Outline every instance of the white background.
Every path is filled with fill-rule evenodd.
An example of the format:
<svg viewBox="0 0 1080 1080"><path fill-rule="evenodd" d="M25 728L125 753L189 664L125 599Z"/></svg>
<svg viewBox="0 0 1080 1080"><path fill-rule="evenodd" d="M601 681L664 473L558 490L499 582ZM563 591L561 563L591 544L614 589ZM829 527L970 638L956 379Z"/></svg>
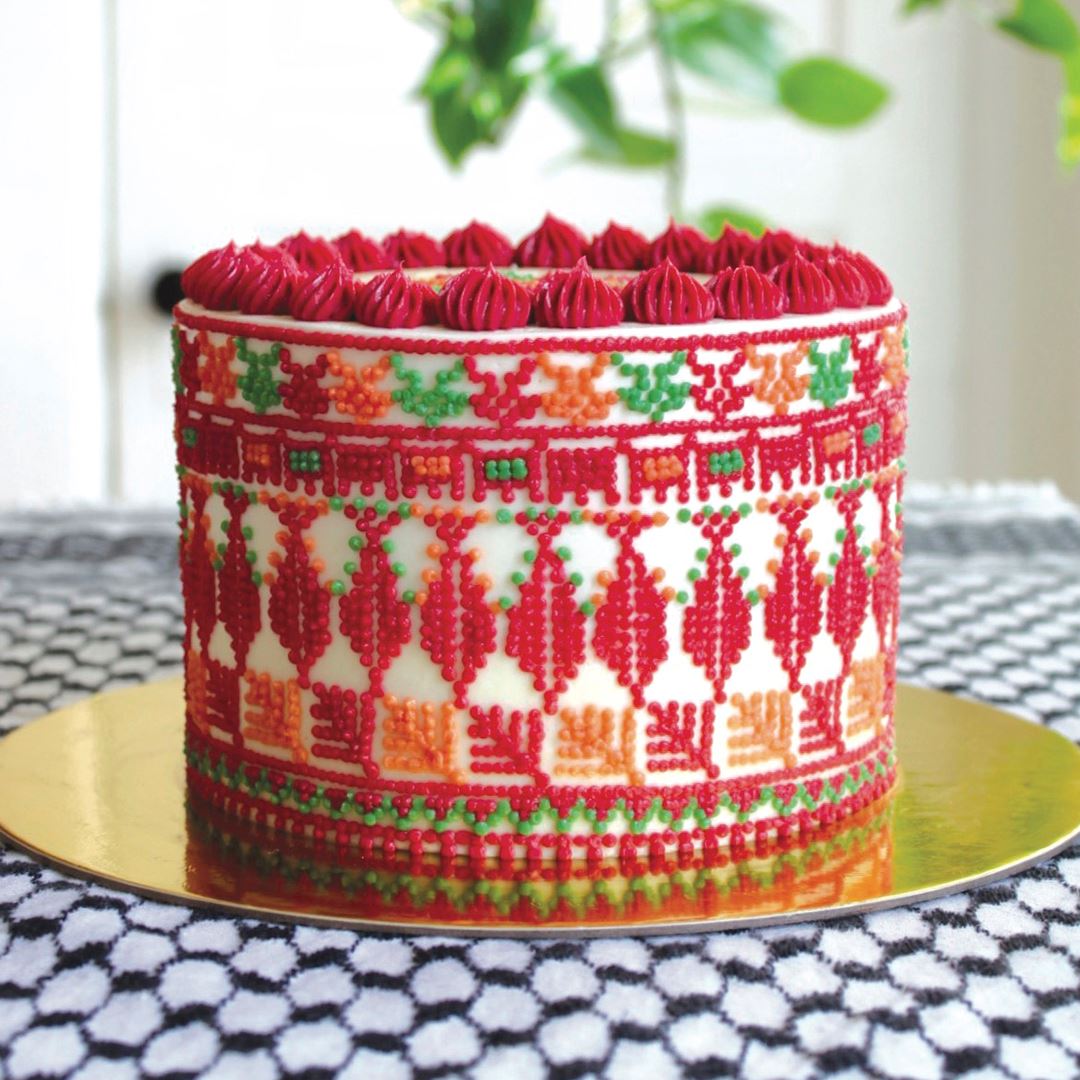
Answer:
<svg viewBox="0 0 1080 1080"><path fill-rule="evenodd" d="M656 232L664 226L659 177L563 164L575 137L542 102L528 104L502 151L478 153L459 174L446 169L429 136L424 108L409 96L433 50L433 39L384 0L217 0L171 4L132 0L0 1L0 460L0 502L21 504L106 499L165 504L173 499L168 327L147 296L156 273L228 240L274 239L301 226L333 235L352 225L379 235L403 224L440 234L476 216L519 236L549 209L595 231L612 218ZM916 480L1048 477L1080 496L1080 179L1065 176L1054 161L1056 66L977 26L966 7L903 21L891 1L789 0L773 5L787 14L800 51L830 49L876 72L894 87L894 101L876 123L846 135L825 134L776 115L701 114L692 118L688 203L740 202L795 230L860 246L886 267L910 308L913 356L910 468ZM655 73L647 59L625 72L620 84L629 117L642 126L661 125ZM595 39L600 5L562 0L561 31L582 51Z"/></svg>

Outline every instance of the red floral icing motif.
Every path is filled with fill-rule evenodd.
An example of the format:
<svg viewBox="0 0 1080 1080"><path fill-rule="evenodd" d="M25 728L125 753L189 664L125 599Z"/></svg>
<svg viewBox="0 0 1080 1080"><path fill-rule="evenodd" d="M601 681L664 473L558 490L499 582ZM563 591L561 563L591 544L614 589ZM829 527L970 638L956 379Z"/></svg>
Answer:
<svg viewBox="0 0 1080 1080"><path fill-rule="evenodd" d="M189 265L181 275L181 286L186 296L205 307L214 310L235 310L237 289L242 273L240 253L235 244L231 242L224 247L210 251Z"/></svg>
<svg viewBox="0 0 1080 1080"><path fill-rule="evenodd" d="M241 254L241 273L236 292L236 306L243 314L280 315L288 312L292 293L300 274L297 263L286 251L257 244L243 250Z"/></svg>
<svg viewBox="0 0 1080 1080"><path fill-rule="evenodd" d="M282 349L278 357L282 373L290 377L279 387L282 405L306 421L329 411L330 394L320 383L328 370L328 356L321 353L312 364L305 366L293 361L289 350Z"/></svg>
<svg viewBox="0 0 1080 1080"><path fill-rule="evenodd" d="M424 324L436 305L436 294L429 286L412 279L400 268L391 272L379 275L357 286L356 293L355 312L357 320L365 325L389 328L412 328Z"/></svg>
<svg viewBox="0 0 1080 1080"><path fill-rule="evenodd" d="M190 485L191 503L188 519L188 537L181 549L180 569L188 623L188 632L195 631L204 651L216 624L216 580L211 560L213 548L209 535L210 519L205 509L208 492L207 486L201 483Z"/></svg>
<svg viewBox="0 0 1080 1080"><path fill-rule="evenodd" d="M329 627L330 593L320 582L320 575L325 568L321 560L309 558L314 542L303 537L303 531L311 525L318 513L314 508L288 504L279 516L284 529L276 535L284 554L274 551L267 558L274 571L274 579L269 591L268 610L271 627L288 654L289 661L297 670L301 687L307 687L310 668L333 640Z"/></svg>
<svg viewBox="0 0 1080 1080"><path fill-rule="evenodd" d="M855 262L846 256L840 255L828 259L821 264L827 277L835 290L837 305L844 308L857 308L865 306L869 298L869 288L865 278Z"/></svg>
<svg viewBox="0 0 1080 1080"><path fill-rule="evenodd" d="M397 514L380 521L372 508L367 508L356 522L360 546L352 560L355 565L350 581L352 586L341 598L339 606L341 631L347 638L361 665L369 671L369 690L375 694L382 694L383 675L410 637L410 608L398 595L398 580L383 542L393 525L397 523Z"/></svg>
<svg viewBox="0 0 1080 1080"><path fill-rule="evenodd" d="M549 714L556 713L559 694L567 689L569 680L577 676L578 666L585 661L585 617L575 601L574 587L566 575L564 562L552 548L553 533L557 527L539 533L538 547L530 576L520 587L520 600L509 609L505 650L507 655L518 660L520 668L534 678L534 688L543 695L544 709Z"/></svg>
<svg viewBox="0 0 1080 1080"><path fill-rule="evenodd" d="M302 278L295 288L290 306L290 313L294 319L305 321L337 321L349 319L352 313L355 294L355 281L352 271L338 255L333 262L318 271L310 272Z"/></svg>
<svg viewBox="0 0 1080 1080"><path fill-rule="evenodd" d="M787 301L784 291L774 281L751 266L740 265L723 269L705 285L716 300L716 313L719 318L730 319L763 319L779 317L787 307Z"/></svg>
<svg viewBox="0 0 1080 1080"><path fill-rule="evenodd" d="M442 243L428 234L402 229L385 237L382 243L391 266L399 263L409 268L433 267L446 265L446 255Z"/></svg>
<svg viewBox="0 0 1080 1080"><path fill-rule="evenodd" d="M645 236L635 230L611 222L605 231L594 238L588 252L588 261L593 267L607 269L638 270L646 266L649 250L649 242Z"/></svg>
<svg viewBox="0 0 1080 1080"><path fill-rule="evenodd" d="M450 328L462 330L488 330L509 329L527 325L531 312L530 294L522 285L500 273L491 265L483 269L473 267L466 269L449 280L439 296L438 306L442 322Z"/></svg>
<svg viewBox="0 0 1080 1080"><path fill-rule="evenodd" d="M880 477L873 487L881 509L880 539L875 545L875 562L876 570L871 583L871 607L879 637L880 651L885 652L896 648L897 614L899 610L899 578L903 543L898 521L893 518L892 508L899 497L899 476Z"/></svg>
<svg viewBox="0 0 1080 1080"><path fill-rule="evenodd" d="M358 272L391 268L391 264L382 243L355 230L351 230L332 240L334 245L344 260L353 270Z"/></svg>
<svg viewBox="0 0 1080 1080"><path fill-rule="evenodd" d="M529 383L537 365L537 357L526 356L521 359L516 370L508 367L498 374L479 370L475 357L466 355L463 360L465 371L470 381L481 388L469 398L470 405L478 417L507 425L511 425L521 420L532 419L540 403L539 395L523 395L522 390Z"/></svg>
<svg viewBox="0 0 1080 1080"><path fill-rule="evenodd" d="M683 627L683 646L695 664L702 667L713 685L715 702L722 704L726 699L725 686L736 662L751 642L751 606L743 593L742 582L734 566L732 552L724 545L740 517L737 512L717 523L716 517L707 520L703 528L703 535L710 545L703 575L694 582L694 598L685 611Z"/></svg>
<svg viewBox="0 0 1080 1080"><path fill-rule="evenodd" d="M748 261L759 270L766 273L792 257L799 249L799 240L787 230L767 230L757 241Z"/></svg>
<svg viewBox="0 0 1080 1080"><path fill-rule="evenodd" d="M627 316L639 322L658 324L677 324L703 322L715 315L715 302L710 292L690 274L679 271L670 259L665 259L661 264L637 275L623 290L623 301Z"/></svg>
<svg viewBox="0 0 1080 1080"><path fill-rule="evenodd" d="M491 226L474 221L467 226L451 232L443 241L447 266L455 267L484 266L509 266L513 258L513 246L509 238Z"/></svg>
<svg viewBox="0 0 1080 1080"><path fill-rule="evenodd" d="M826 627L841 653L844 673L850 672L851 658L862 627L870 587L860 546L855 521L862 495L862 487L838 495L838 507L845 521L841 552L833 574L833 581L827 592Z"/></svg>
<svg viewBox="0 0 1080 1080"><path fill-rule="evenodd" d="M788 260L776 267L773 273L773 279L784 291L788 299L788 310L794 314L813 314L829 312L836 307L837 299L833 286L823 270L796 251Z"/></svg>
<svg viewBox="0 0 1080 1080"><path fill-rule="evenodd" d="M765 635L772 641L774 650L788 676L789 688L794 692L800 689L800 675L808 653L821 626L824 576L815 569L819 557L807 547L812 537L810 530L802 527L808 512L817 499L804 500L799 495L796 500L781 503L776 517L784 531L777 535L776 542L784 554L778 559L769 560L767 568L774 578L774 585L767 592L763 600Z"/></svg>
<svg viewBox="0 0 1080 1080"><path fill-rule="evenodd" d="M689 225L678 225L670 218L668 228L651 242L648 254L648 265L655 266L669 259L679 269L685 271L696 271L703 270L706 255L710 246L709 238L699 230Z"/></svg>
<svg viewBox="0 0 1080 1080"><path fill-rule="evenodd" d="M544 727L542 715L539 709L505 711L497 705L486 709L474 705L469 712L471 723L467 731L470 741L471 771L478 775L492 774L529 776L536 785L544 785L549 781L540 764L540 754L543 742Z"/></svg>
<svg viewBox="0 0 1080 1080"><path fill-rule="evenodd" d="M596 611L593 644L596 653L616 674L620 685L630 688L634 704L640 709L645 705L644 691L661 663L668 657L668 646L665 632L666 606L657 584L664 574L649 571L641 554L633 545L633 539L641 531L639 523L624 531L620 539L614 579L605 571L601 583L606 589L603 602Z"/></svg>
<svg viewBox="0 0 1080 1080"><path fill-rule="evenodd" d="M469 528L447 514L436 528L437 541L428 546L428 555L437 561L437 569L428 572L426 598L421 608L420 623L420 643L440 668L443 679L452 686L458 707L467 708L467 691L490 654L496 650L496 631L495 618L485 600L485 593L492 583L485 575L475 576L471 567L481 553L477 548L463 550L463 542L468 538Z"/></svg>
<svg viewBox="0 0 1080 1080"><path fill-rule="evenodd" d="M333 243L321 237L312 237L304 231L300 231L280 241L277 246L292 256L301 270L316 271L334 263L340 258L338 250Z"/></svg>
<svg viewBox="0 0 1080 1080"><path fill-rule="evenodd" d="M260 601L257 587L252 579L252 569L247 560L247 545L243 530L243 515L249 504L246 494L238 494L234 491L227 491L224 496L225 506L229 514L226 548L219 573L219 587L218 594L220 618L231 639L236 669L241 673L245 668L247 654L252 640L260 625Z"/></svg>
<svg viewBox="0 0 1080 1080"><path fill-rule="evenodd" d="M878 306L886 304L893 295L893 288L890 280L880 268L864 254L856 252L837 246L836 253L849 259L855 264L866 282L868 290L868 304Z"/></svg>
<svg viewBox="0 0 1080 1080"><path fill-rule="evenodd" d="M575 227L547 213L538 229L521 240L515 250L514 257L518 265L528 267L571 267L582 257L586 255L589 246L587 238Z"/></svg>
<svg viewBox="0 0 1080 1080"><path fill-rule="evenodd" d="M590 272L586 261L583 257L572 270L553 270L543 278L534 290L533 299L537 325L549 327L572 328L611 326L621 322L623 314L622 300L618 292Z"/></svg>
<svg viewBox="0 0 1080 1080"><path fill-rule="evenodd" d="M757 244L756 238L748 232L727 224L719 238L704 254L702 268L706 272L716 273L724 269L736 267L747 261L755 251Z"/></svg>

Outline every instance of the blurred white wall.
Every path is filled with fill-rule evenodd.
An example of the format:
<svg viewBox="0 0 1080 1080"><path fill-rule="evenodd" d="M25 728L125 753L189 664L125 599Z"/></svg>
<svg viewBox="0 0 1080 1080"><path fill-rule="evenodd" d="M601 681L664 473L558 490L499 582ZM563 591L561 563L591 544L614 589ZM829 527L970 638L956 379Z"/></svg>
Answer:
<svg viewBox="0 0 1080 1080"><path fill-rule="evenodd" d="M427 32L403 19L389 2L312 0L301 9L287 0L191 0L181 8L128 0L56 1L46 5L0 5L0 155L6 257L0 260L0 357L7 393L0 396L0 454L26 464L0 491L0 502L110 496L161 504L173 498L167 326L148 301L155 272L228 240L274 239L301 226L331 234L353 225L378 234L404 224L440 233L476 215L519 236L549 208L593 230L613 218L655 231L664 224L659 177L562 163L576 142L561 120L540 102L528 105L501 151L477 153L460 173L448 172L428 134L423 106L409 96L435 45ZM812 130L779 116L694 115L690 125L689 205L723 200L758 209L773 221L824 239L836 236L868 251L886 267L912 310L913 368L910 466L915 479L1051 477L1080 496L1080 427L1072 418L1080 384L1077 344L1080 276L1080 180L1062 178L1053 159L1056 81L1053 65L989 35L958 10L902 21L888 8L845 0L786 0L780 3L802 48L837 50L885 77L895 89L893 105L873 125L841 136ZM645 125L661 123L654 71L644 59L620 81L628 113ZM561 1L582 48L594 40L600 6Z"/></svg>

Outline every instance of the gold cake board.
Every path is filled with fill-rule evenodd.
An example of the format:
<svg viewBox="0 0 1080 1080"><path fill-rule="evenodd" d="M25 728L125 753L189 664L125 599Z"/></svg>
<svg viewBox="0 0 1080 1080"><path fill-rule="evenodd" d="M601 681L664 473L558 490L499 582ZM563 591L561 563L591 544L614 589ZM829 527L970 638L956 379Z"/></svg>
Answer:
<svg viewBox="0 0 1080 1080"><path fill-rule="evenodd" d="M982 704L911 686L899 687L896 724L901 781L896 794L839 825L737 854L655 858L616 864L503 868L398 859L365 862L309 841L293 840L185 806L182 752L183 703L181 682L175 679L99 695L35 720L0 740L0 835L64 871L160 899L250 916L384 932L516 936L587 936L691 932L795 922L876 910L948 894L1000 878L1045 859L1080 835L1080 749L1057 733Z"/></svg>

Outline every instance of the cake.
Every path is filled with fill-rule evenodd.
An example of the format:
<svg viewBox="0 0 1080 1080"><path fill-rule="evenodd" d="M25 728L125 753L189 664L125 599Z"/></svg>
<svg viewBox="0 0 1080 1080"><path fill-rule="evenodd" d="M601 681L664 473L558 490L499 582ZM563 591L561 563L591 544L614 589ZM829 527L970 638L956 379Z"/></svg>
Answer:
<svg viewBox="0 0 1080 1080"><path fill-rule="evenodd" d="M550 216L518 243L475 221L441 240L409 229L378 240L354 230L332 241L297 233L276 245L216 248L187 268L172 330L185 627L186 761L191 800L223 813L382 859L397 852L530 862L716 851L751 838L785 838L839 821L888 794L897 776L893 737L907 367L906 313L883 272L864 254L771 231L757 238L730 228L716 241L674 222L654 240L615 223L594 238Z"/></svg>

